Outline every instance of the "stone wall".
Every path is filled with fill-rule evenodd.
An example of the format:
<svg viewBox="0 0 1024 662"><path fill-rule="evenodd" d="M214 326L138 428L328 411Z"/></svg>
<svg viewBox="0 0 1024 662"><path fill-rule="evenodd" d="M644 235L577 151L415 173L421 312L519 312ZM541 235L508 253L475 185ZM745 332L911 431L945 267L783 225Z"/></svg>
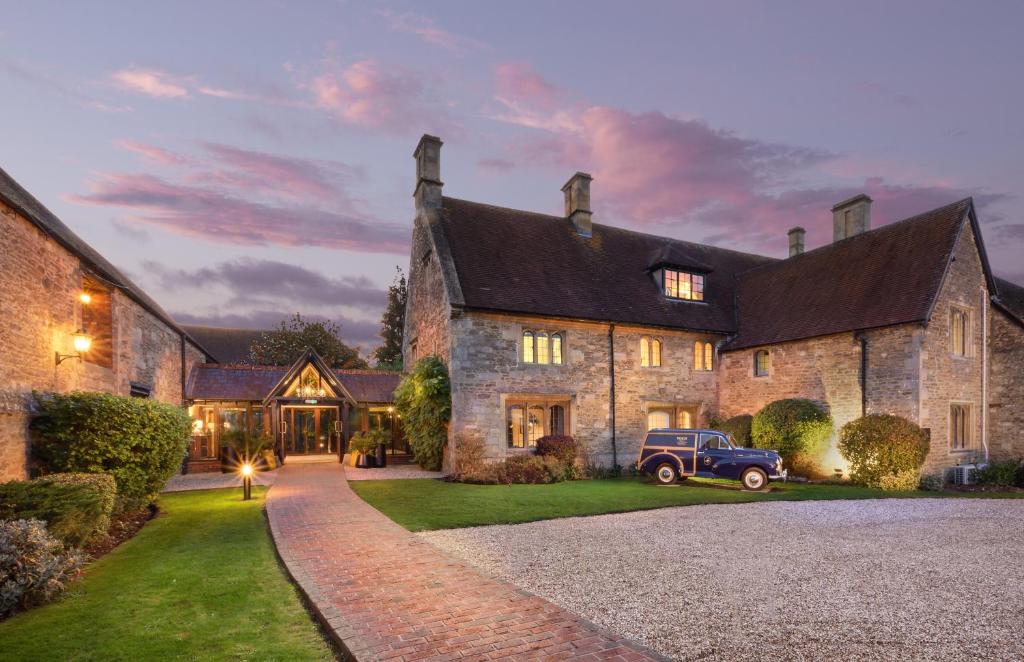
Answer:
<svg viewBox="0 0 1024 662"><path fill-rule="evenodd" d="M989 422L988 438L991 458L998 460L1024 457L1024 327L1000 310L991 310L990 317Z"/></svg>
<svg viewBox="0 0 1024 662"><path fill-rule="evenodd" d="M451 308L447 295L438 253L433 244L423 215L419 215L414 226L409 271L409 288L403 337L403 363L409 370L419 358L433 354L448 362L450 348L450 324Z"/></svg>
<svg viewBox="0 0 1024 662"><path fill-rule="evenodd" d="M506 404L510 399L544 396L561 396L570 402L569 432L586 445L594 462L609 465L613 462L610 400L609 325L463 311L451 320L452 353L450 363L452 379L453 415L450 440L455 448L461 436L483 440L488 458L497 459L518 451L507 448ZM618 464L627 465L635 460L646 429L647 412L654 407L691 407L699 417L717 409L715 374L693 371L693 344L699 339L716 343L722 338L699 334L618 326L614 330L616 401L616 452ZM520 359L523 329L563 334L563 365L524 364ZM645 335L662 339L663 358L661 367L640 367L640 337Z"/></svg>
<svg viewBox="0 0 1024 662"><path fill-rule="evenodd" d="M28 443L27 431L31 390L64 392L74 390L101 391L128 395L131 380L149 386L155 399L177 404L181 402L181 336L121 292L115 290L109 298L112 307L114 358L110 368L71 358L55 366L55 353L73 354L71 334L82 326L82 305L78 300L85 271L76 257L11 208L0 202L0 348L0 453L0 480L25 477L27 469ZM187 343L186 372L195 363L205 360L200 350Z"/></svg>
<svg viewBox="0 0 1024 662"><path fill-rule="evenodd" d="M982 458L982 415L983 411L982 376L985 318L990 307L981 260L970 225L966 225L954 252L954 256L936 302L931 319L924 332L920 364L921 391L919 424L930 431L931 447L922 470L927 473ZM971 429L972 449L965 451L952 451L950 444L950 406L954 403L968 404L971 408ZM950 335L950 315L953 307L968 311L970 318L970 337L968 357L954 356Z"/></svg>

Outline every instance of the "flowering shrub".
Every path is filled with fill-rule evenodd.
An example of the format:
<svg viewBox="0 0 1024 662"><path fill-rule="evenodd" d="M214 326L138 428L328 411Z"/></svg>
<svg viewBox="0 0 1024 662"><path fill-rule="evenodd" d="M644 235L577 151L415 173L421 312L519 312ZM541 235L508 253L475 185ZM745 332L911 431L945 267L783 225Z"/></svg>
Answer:
<svg viewBox="0 0 1024 662"><path fill-rule="evenodd" d="M64 591L68 582L77 577L82 560L77 553L65 551L60 541L49 534L44 523L38 520L0 520L0 618L56 598Z"/></svg>
<svg viewBox="0 0 1024 662"><path fill-rule="evenodd" d="M847 423L840 431L839 451L850 464L850 473L853 480L868 486L880 487L883 477L898 476L906 472L919 470L928 452L928 440L922 429L909 420L893 415L871 414ZM892 477L887 484L891 484Z"/></svg>

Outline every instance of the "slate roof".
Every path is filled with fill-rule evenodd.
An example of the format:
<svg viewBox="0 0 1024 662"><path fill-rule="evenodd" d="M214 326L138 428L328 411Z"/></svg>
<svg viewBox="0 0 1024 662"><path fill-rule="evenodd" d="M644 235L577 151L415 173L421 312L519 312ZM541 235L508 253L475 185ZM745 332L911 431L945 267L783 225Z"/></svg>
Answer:
<svg viewBox="0 0 1024 662"><path fill-rule="evenodd" d="M201 364L194 367L187 382L186 400L223 400L262 401L272 390L291 368L284 366L264 366L209 364ZM376 370L344 369L334 369L334 373L355 400L364 403L384 403L393 401L393 393L400 379L400 374L396 372Z"/></svg>
<svg viewBox="0 0 1024 662"><path fill-rule="evenodd" d="M1024 325L1024 287L1002 278L996 278L997 290L997 302L1001 304L1002 308L1018 319Z"/></svg>
<svg viewBox="0 0 1024 662"><path fill-rule="evenodd" d="M963 223L973 205L969 198L742 274L739 278L737 297L738 334L725 349L730 350L844 332L927 320L929 316Z"/></svg>
<svg viewBox="0 0 1024 662"><path fill-rule="evenodd" d="M259 338L265 331L256 329L226 328L209 326L189 325L182 325L183 329L211 352L214 359L219 362L228 364L245 363L249 361L249 349L253 341Z"/></svg>
<svg viewBox="0 0 1024 662"><path fill-rule="evenodd" d="M777 260L700 244L665 238L595 223L591 239L578 235L568 219L444 197L439 225L455 267L465 308L730 333L735 329L733 303L735 278L739 273ZM704 303L673 300L662 296L660 285L651 277L651 270L666 263L707 273Z"/></svg>
<svg viewBox="0 0 1024 662"><path fill-rule="evenodd" d="M187 336L188 340L194 345L209 355L205 347L198 341L187 334L160 305L124 275L99 253L78 236L55 215L0 167L0 200L13 208L44 232L81 260L87 268L121 291L172 329Z"/></svg>

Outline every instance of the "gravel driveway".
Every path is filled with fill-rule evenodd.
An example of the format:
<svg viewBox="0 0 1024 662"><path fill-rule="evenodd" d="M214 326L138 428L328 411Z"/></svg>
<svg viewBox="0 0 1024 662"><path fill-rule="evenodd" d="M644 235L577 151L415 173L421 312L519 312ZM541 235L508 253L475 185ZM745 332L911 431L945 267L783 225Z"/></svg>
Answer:
<svg viewBox="0 0 1024 662"><path fill-rule="evenodd" d="M925 499L712 505L417 534L453 555L667 655L682 660L826 659L925 660L977 659L1024 660L1024 500Z"/></svg>

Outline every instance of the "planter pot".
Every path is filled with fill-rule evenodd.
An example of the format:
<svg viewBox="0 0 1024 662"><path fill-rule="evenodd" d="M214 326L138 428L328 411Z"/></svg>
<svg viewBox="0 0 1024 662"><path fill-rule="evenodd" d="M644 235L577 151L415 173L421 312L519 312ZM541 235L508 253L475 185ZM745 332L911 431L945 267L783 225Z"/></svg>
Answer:
<svg viewBox="0 0 1024 662"><path fill-rule="evenodd" d="M382 468L386 467L387 461L386 449L385 445L382 443L377 445L376 452L376 466Z"/></svg>
<svg viewBox="0 0 1024 662"><path fill-rule="evenodd" d="M355 464L356 468L364 468L362 469L368 468L367 456L358 452Z"/></svg>

